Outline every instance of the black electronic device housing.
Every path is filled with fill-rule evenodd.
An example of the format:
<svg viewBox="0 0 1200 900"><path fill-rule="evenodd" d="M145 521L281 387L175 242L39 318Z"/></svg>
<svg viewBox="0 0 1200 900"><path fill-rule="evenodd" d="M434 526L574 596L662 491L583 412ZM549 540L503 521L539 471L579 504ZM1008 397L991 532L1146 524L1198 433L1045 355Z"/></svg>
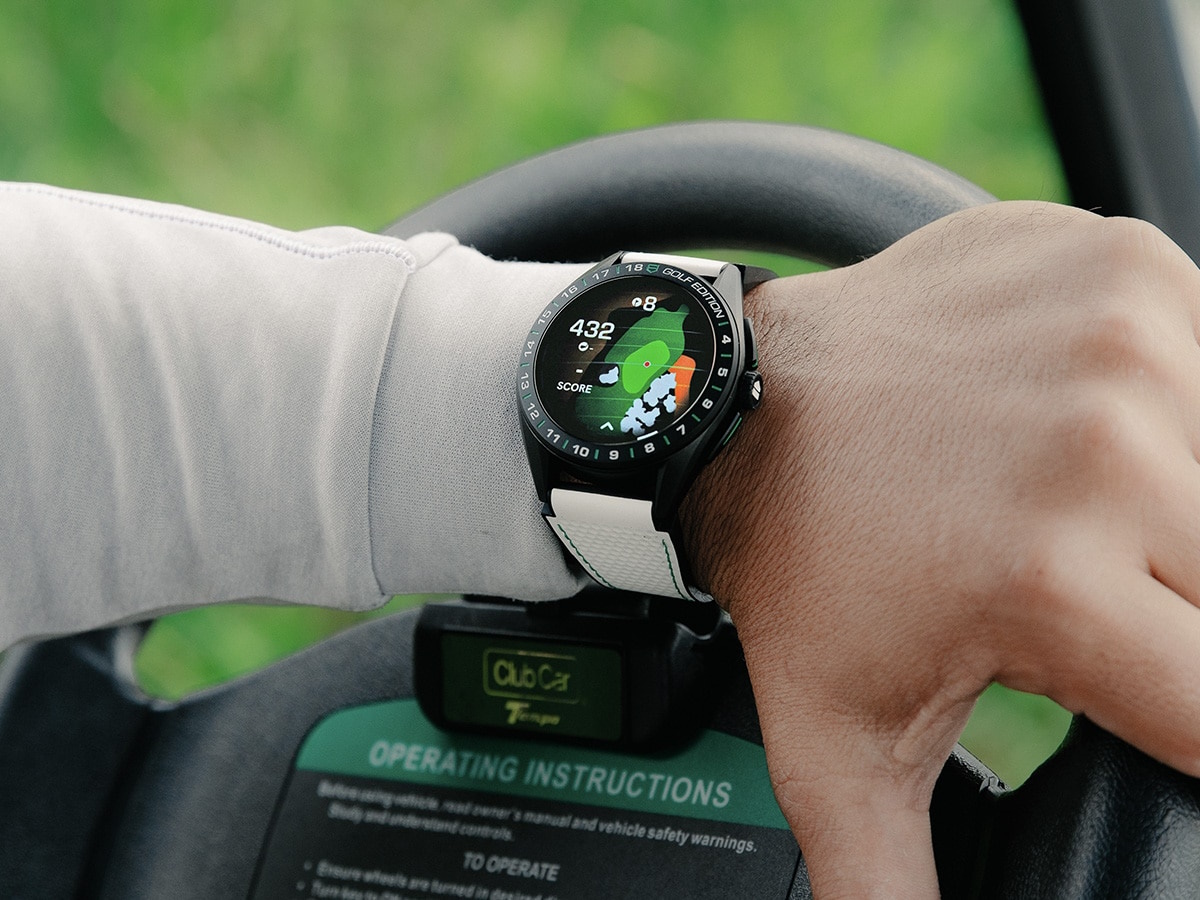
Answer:
<svg viewBox="0 0 1200 900"><path fill-rule="evenodd" d="M688 742L709 720L708 700L715 680L741 655L731 623L716 604L593 589L567 601L529 604L493 598L474 598L427 605L419 616L414 639L415 690L422 710L431 721L445 729L569 743L590 744L634 751L660 750ZM613 740L566 736L548 730L517 726L505 727L454 720L445 715L443 667L454 664L444 652L443 637L448 634L469 634L504 639L520 639L564 647L607 648L621 656L621 682L610 686L620 707L620 734Z"/></svg>

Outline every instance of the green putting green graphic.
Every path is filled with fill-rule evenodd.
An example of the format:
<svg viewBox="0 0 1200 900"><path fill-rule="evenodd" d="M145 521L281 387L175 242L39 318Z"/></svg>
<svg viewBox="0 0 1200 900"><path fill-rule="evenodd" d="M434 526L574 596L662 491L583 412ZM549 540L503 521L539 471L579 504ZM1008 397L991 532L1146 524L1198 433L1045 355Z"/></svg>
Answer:
<svg viewBox="0 0 1200 900"><path fill-rule="evenodd" d="M621 385L630 396L640 396L645 390L648 383L663 370L672 357L670 348L663 340L654 340L638 348L621 365Z"/></svg>
<svg viewBox="0 0 1200 900"><path fill-rule="evenodd" d="M683 353L686 343L684 326L689 310L685 304L677 310L659 308L630 327L598 362L601 367L599 382L591 392L580 397L575 411L580 420L596 434L615 436L623 433L637 438L654 428L664 414L669 415L685 405L695 362Z"/></svg>

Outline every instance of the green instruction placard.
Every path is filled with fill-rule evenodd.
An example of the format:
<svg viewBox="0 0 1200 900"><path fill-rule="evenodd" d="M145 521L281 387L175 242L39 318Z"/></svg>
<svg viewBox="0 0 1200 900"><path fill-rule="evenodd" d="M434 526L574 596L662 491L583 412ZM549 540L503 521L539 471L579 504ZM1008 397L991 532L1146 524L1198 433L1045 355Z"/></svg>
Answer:
<svg viewBox="0 0 1200 900"><path fill-rule="evenodd" d="M706 731L686 749L669 754L642 755L444 732L430 724L413 699L378 703L340 711L319 722L303 743L264 851L253 899L334 898L338 900L413 900L443 897L486 898L490 900L598 900L619 897L702 900L748 897L786 897L798 866L799 851L772 795L762 747L720 732Z"/></svg>

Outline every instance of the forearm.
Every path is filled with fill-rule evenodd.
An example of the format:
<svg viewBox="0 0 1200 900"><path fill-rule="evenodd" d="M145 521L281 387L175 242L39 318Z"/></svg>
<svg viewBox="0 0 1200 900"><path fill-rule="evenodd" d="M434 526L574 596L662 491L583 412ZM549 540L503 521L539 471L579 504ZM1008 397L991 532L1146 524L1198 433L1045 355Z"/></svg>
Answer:
<svg viewBox="0 0 1200 900"><path fill-rule="evenodd" d="M257 597L363 609L401 590L489 590L547 596L574 584L557 549L536 541L537 510L511 508L526 475L514 424L497 446L496 434L467 427L480 416L510 416L511 365L517 347L487 340L509 318L518 332L529 317L509 306L538 269L490 263L437 237L411 244L341 228L295 234L187 209L15 184L0 189L0 443L0 644L206 603ZM450 382L461 380L479 408L451 403ZM479 526L466 545L449 542L466 521ZM433 321L449 308L451 285L462 316ZM528 519L515 538L501 526Z"/></svg>

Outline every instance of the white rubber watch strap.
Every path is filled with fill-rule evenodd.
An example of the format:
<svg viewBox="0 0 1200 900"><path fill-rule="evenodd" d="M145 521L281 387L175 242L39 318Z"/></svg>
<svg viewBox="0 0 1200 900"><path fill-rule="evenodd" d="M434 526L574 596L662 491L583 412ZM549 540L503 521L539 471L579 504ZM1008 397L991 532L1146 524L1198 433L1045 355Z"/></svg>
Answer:
<svg viewBox="0 0 1200 900"><path fill-rule="evenodd" d="M651 501L554 487L550 492L550 513L546 517L547 522L566 548L592 578L603 586L623 590L693 600L711 601L711 596L687 586L680 561L680 554L670 533L656 528L653 521ZM621 264L644 262L671 265L714 281L729 263L725 261L652 253L624 252L619 259Z"/></svg>
<svg viewBox="0 0 1200 900"><path fill-rule="evenodd" d="M549 494L552 513L546 520L567 549L593 579L606 587L693 600L712 600L708 595L687 587L681 570L679 554L670 534L654 527L650 501L554 487Z"/></svg>

